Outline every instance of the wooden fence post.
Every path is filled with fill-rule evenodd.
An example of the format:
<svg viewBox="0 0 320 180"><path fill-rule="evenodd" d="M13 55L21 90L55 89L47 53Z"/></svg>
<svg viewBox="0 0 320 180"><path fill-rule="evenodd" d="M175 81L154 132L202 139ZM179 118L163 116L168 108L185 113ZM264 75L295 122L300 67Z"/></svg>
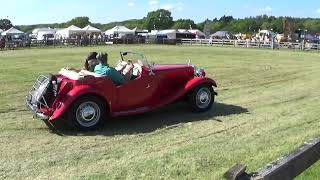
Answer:
<svg viewBox="0 0 320 180"><path fill-rule="evenodd" d="M275 161L260 169L256 172L250 173L245 173L246 165L237 164L230 169L225 173L224 177L229 180L261 180L290 180L296 177L320 159L320 137L319 137L306 142L301 146L293 151L289 154L283 157L279 158Z"/></svg>

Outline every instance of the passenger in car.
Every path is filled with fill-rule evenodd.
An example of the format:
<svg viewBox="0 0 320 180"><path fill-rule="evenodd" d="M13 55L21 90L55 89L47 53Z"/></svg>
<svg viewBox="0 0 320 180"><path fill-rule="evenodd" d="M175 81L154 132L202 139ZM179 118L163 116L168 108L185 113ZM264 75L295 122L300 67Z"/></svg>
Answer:
<svg viewBox="0 0 320 180"><path fill-rule="evenodd" d="M97 58L99 62L99 64L95 66L94 71L94 72L98 74L103 75L110 77L115 84L118 85L124 84L126 81L124 77L114 68L109 66L107 62L108 62L108 54L106 53L99 53L97 56Z"/></svg>
<svg viewBox="0 0 320 180"><path fill-rule="evenodd" d="M128 60L127 64L126 65L123 69L122 71L122 75L124 76L127 81L131 80L132 75L134 66L132 62L132 60Z"/></svg>
<svg viewBox="0 0 320 180"><path fill-rule="evenodd" d="M95 66L99 64L99 60L95 57L99 54L96 52L90 52L85 60L84 64L84 68L89 71L92 72L94 71Z"/></svg>

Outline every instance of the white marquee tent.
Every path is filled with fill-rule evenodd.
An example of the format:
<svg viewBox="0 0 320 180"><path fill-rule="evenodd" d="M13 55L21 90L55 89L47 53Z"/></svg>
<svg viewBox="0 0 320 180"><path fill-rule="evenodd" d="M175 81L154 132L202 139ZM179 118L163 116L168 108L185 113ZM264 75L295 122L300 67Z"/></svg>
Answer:
<svg viewBox="0 0 320 180"><path fill-rule="evenodd" d="M156 30L151 30L151 32L147 33L146 36L150 39L156 39L157 37L157 33L160 31Z"/></svg>
<svg viewBox="0 0 320 180"><path fill-rule="evenodd" d="M192 30L188 30L190 33L191 31L191 33L196 35L196 38L202 39L200 38L205 38L205 34L201 31L197 29L190 29Z"/></svg>
<svg viewBox="0 0 320 180"><path fill-rule="evenodd" d="M166 38L171 39L176 39L177 30L171 29L167 29L169 30L162 30L157 32L157 37L162 36L166 36Z"/></svg>
<svg viewBox="0 0 320 180"><path fill-rule="evenodd" d="M275 35L276 37L276 33L272 32L274 31L266 30L260 30L257 35L260 36L265 36L265 35L269 36L270 35L274 37Z"/></svg>
<svg viewBox="0 0 320 180"><path fill-rule="evenodd" d="M139 29L136 27L133 29L131 30L134 31L136 35L138 35L147 36L149 32L148 31L147 29Z"/></svg>
<svg viewBox="0 0 320 180"><path fill-rule="evenodd" d="M36 34L41 31L55 32L56 32L56 29L53 29L49 27L47 28L37 28L32 31L32 34Z"/></svg>
<svg viewBox="0 0 320 180"><path fill-rule="evenodd" d="M32 36L36 38L38 40L43 40L46 38L44 37L53 38L55 35L57 30L56 29L48 28L37 28L32 31Z"/></svg>
<svg viewBox="0 0 320 180"><path fill-rule="evenodd" d="M150 30L152 31L148 33L148 35L152 35L156 36L156 34L160 31L158 30Z"/></svg>
<svg viewBox="0 0 320 180"><path fill-rule="evenodd" d="M209 38L216 39L214 38L225 39L231 39L232 35L227 31L218 31L213 34L209 36L211 37Z"/></svg>
<svg viewBox="0 0 320 180"><path fill-rule="evenodd" d="M83 30L87 33L89 34L92 33L99 33L103 32L99 29L89 25L88 25L85 27L81 29Z"/></svg>
<svg viewBox="0 0 320 180"><path fill-rule="evenodd" d="M11 27L11 28L1 33L2 36L9 35L24 35L25 33L19 30L14 28L15 27Z"/></svg>
<svg viewBox="0 0 320 180"><path fill-rule="evenodd" d="M264 34L268 34L268 35L274 32L270 31L271 30L260 30L259 33Z"/></svg>
<svg viewBox="0 0 320 180"><path fill-rule="evenodd" d="M115 27L106 31L105 32L106 35L110 37L115 35L118 34L118 37L121 37L125 35L134 35L135 33L135 31L129 29L124 26L115 26Z"/></svg>
<svg viewBox="0 0 320 180"><path fill-rule="evenodd" d="M177 31L180 33L190 33L188 30L184 29L178 29Z"/></svg>
<svg viewBox="0 0 320 180"><path fill-rule="evenodd" d="M62 29L56 32L57 36L63 38L69 38L73 35L81 35L86 33L86 31L76 26L72 25L68 27L69 28Z"/></svg>

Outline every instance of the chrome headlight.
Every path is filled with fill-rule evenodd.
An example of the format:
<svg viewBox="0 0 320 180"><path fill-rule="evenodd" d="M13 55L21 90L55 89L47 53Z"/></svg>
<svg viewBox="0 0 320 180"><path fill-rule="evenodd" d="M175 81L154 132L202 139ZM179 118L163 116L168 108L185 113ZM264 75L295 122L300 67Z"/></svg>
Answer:
<svg viewBox="0 0 320 180"><path fill-rule="evenodd" d="M198 68L194 66L194 71L195 69L194 73L195 71L195 76L200 77L205 77L206 73L205 75L205 72L203 68Z"/></svg>

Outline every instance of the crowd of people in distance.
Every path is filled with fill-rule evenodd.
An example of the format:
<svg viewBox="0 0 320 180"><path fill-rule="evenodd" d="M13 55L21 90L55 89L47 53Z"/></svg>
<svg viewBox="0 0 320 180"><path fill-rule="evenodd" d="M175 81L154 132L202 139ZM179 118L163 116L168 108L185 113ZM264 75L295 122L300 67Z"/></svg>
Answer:
<svg viewBox="0 0 320 180"><path fill-rule="evenodd" d="M4 37L0 37L0 50L3 50L5 48L5 44L6 42Z"/></svg>

